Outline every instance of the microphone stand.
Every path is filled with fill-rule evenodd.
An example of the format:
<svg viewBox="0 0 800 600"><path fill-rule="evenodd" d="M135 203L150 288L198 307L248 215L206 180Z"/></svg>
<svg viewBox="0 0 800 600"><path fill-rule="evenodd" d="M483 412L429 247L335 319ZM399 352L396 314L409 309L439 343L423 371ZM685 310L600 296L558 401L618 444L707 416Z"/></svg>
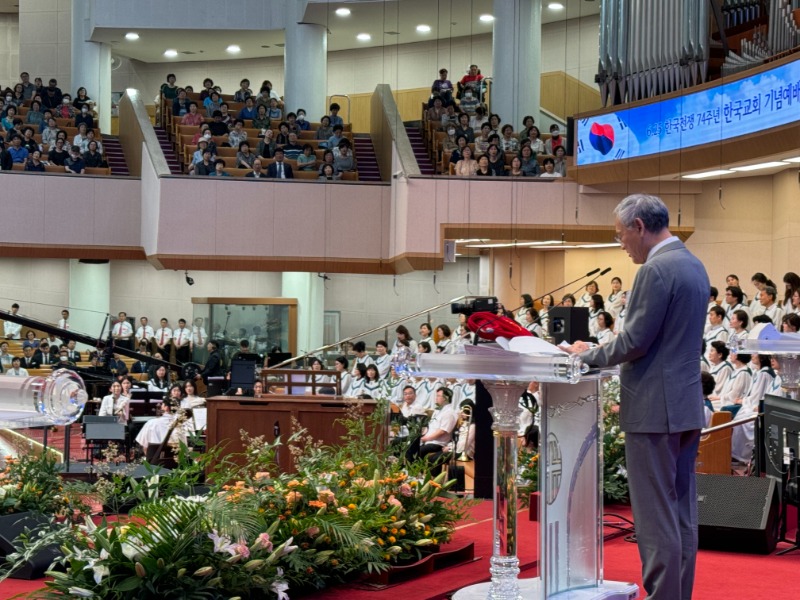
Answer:
<svg viewBox="0 0 800 600"><path fill-rule="evenodd" d="M579 277L574 280L563 285L540 296L532 300L532 306L537 301L542 300L545 296L550 295L556 292L561 290L568 286L581 280L592 276L596 274L602 270L599 268L597 268ZM527 305L524 304L512 310L512 314L516 314L518 310L519 310ZM609 267L601 273L601 276L606 273L610 271Z"/></svg>

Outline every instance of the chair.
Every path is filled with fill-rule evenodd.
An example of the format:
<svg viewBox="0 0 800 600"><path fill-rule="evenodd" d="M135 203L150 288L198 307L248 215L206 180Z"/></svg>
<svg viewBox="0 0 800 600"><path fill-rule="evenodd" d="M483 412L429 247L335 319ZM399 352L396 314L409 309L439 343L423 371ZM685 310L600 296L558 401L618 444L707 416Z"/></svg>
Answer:
<svg viewBox="0 0 800 600"><path fill-rule="evenodd" d="M696 472L700 473L729 475L731 471L731 452L732 428L713 432L701 437L696 464ZM727 423L732 420L732 414L727 411L713 412L709 427L713 427Z"/></svg>

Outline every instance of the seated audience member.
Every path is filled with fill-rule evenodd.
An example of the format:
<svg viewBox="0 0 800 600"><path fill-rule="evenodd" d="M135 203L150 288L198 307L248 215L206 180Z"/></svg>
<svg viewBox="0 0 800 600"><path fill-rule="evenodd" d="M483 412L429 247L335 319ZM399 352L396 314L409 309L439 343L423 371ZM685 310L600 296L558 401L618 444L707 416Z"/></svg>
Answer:
<svg viewBox="0 0 800 600"><path fill-rule="evenodd" d="M240 87L234 94L234 101L238 103L244 103L249 98L253 96L253 92L250 88L250 82L246 77L240 81Z"/></svg>
<svg viewBox="0 0 800 600"><path fill-rule="evenodd" d="M499 147L495 145L490 145L485 155L488 159L488 165L493 176L505 176L505 156Z"/></svg>
<svg viewBox="0 0 800 600"><path fill-rule="evenodd" d="M47 122L46 126L41 133L42 137L42 143L49 146L53 146L57 137L58 132L59 130L55 118L50 117Z"/></svg>
<svg viewBox="0 0 800 600"><path fill-rule="evenodd" d="M284 162L284 153L282 148L277 148L274 157L275 161L268 166L267 171L267 176L271 178L282 179L290 179L294 178L292 167L287 163Z"/></svg>
<svg viewBox="0 0 800 600"><path fill-rule="evenodd" d="M14 377L28 377L29 375L27 369L21 366L21 359L18 357L13 357L12 362L10 368L6 368L4 375Z"/></svg>
<svg viewBox="0 0 800 600"><path fill-rule="evenodd" d="M325 143L325 146L320 142L320 148L327 147L327 141L333 134L333 129L330 123L330 117L323 115L320 120L320 126L317 130L315 134L315 139Z"/></svg>
<svg viewBox="0 0 800 600"><path fill-rule="evenodd" d="M76 96L72 103L75 109L79 112L85 107L90 111L93 109L94 103L88 95L85 87L79 87L76 93Z"/></svg>
<svg viewBox="0 0 800 600"><path fill-rule="evenodd" d="M332 150L325 150L324 152L322 161L319 166L318 170L318 174L321 175L325 166L330 165L333 169L336 174L335 163L335 159L334 154Z"/></svg>
<svg viewBox="0 0 800 600"><path fill-rule="evenodd" d="M742 398L746 396L749 390L752 377L752 373L748 366L751 360L751 355L740 353L730 354L733 370L724 384L720 394L713 394L708 397L714 404L715 409L720 409L723 407L731 407L730 411L735 415L741 405Z"/></svg>
<svg viewBox="0 0 800 600"><path fill-rule="evenodd" d="M715 381L712 375L707 372L701 372L701 380L704 408L706 419L706 428L711 425L712 416L715 411L712 403L707 397L712 394L715 386Z"/></svg>
<svg viewBox="0 0 800 600"><path fill-rule="evenodd" d="M225 160L217 158L214 162L214 171L208 174L209 176L216 177L232 177L229 173L225 172Z"/></svg>
<svg viewBox="0 0 800 600"><path fill-rule="evenodd" d="M231 148L240 148L241 143L247 141L248 137L247 131L244 130L244 122L241 118L234 121L233 127L228 134L228 142ZM249 143L248 148L249 150Z"/></svg>
<svg viewBox="0 0 800 600"><path fill-rule="evenodd" d="M258 113L256 109L255 103L253 97L248 97L245 101L245 106L240 110L238 114L238 118L244 121L251 121L257 117Z"/></svg>
<svg viewBox="0 0 800 600"><path fill-rule="evenodd" d="M169 387L169 380L167 374L166 366L161 365L156 367L154 375L148 380L148 391L157 392L166 392Z"/></svg>
<svg viewBox="0 0 800 600"><path fill-rule="evenodd" d="M88 149L83 155L86 167L95 168L103 168L107 167L107 163L103 157L98 151L98 142L92 139L88 144Z"/></svg>
<svg viewBox="0 0 800 600"><path fill-rule="evenodd" d="M544 159L543 164L544 168L544 172L539 175L540 178L560 178L562 177L560 173L555 172L555 161L549 157Z"/></svg>
<svg viewBox="0 0 800 600"><path fill-rule="evenodd" d="M527 141L529 141L532 149L535 154L545 154L545 146L543 142L540 138L540 132L538 128L534 125L529 128Z"/></svg>
<svg viewBox="0 0 800 600"><path fill-rule="evenodd" d="M522 172L522 160L520 160L519 156L515 156L515 157L511 159L511 164L508 170L508 177L525 177L525 173Z"/></svg>
<svg viewBox="0 0 800 600"><path fill-rule="evenodd" d="M203 101L203 105L206 111L206 115L213 118L214 114L220 110L221 102L220 95L217 91L212 91Z"/></svg>
<svg viewBox="0 0 800 600"><path fill-rule="evenodd" d="M481 107L479 92L472 89L467 89L463 94L459 103L459 110L471 116L476 114Z"/></svg>
<svg viewBox="0 0 800 600"><path fill-rule="evenodd" d="M234 115L229 112L229 105L224 102L220 104L221 122L225 124L228 129L229 130L233 128L234 119Z"/></svg>
<svg viewBox="0 0 800 600"><path fill-rule="evenodd" d="M441 464L445 447L452 441L452 435L458 420L458 415L451 404L453 391L445 387L441 387L436 391L435 400L435 408L426 429L417 442L412 442L406 454L406 459L411 462L417 458L423 458L434 464Z"/></svg>
<svg viewBox="0 0 800 600"><path fill-rule="evenodd" d="M271 127L270 119L267 113L267 107L262 104L258 104L256 111L256 116L252 122L252 127L261 130L263 136L268 131L270 131L270 125Z"/></svg>
<svg viewBox="0 0 800 600"><path fill-rule="evenodd" d="M172 113L174 117L182 117L189 112L189 100L187 99L186 90L183 88L179 88L176 98L172 102Z"/></svg>
<svg viewBox="0 0 800 600"><path fill-rule="evenodd" d="M73 139L72 144L81 147L83 152L83 145L87 136L88 129L85 124L81 124L83 125L78 126L78 132Z"/></svg>
<svg viewBox="0 0 800 600"><path fill-rule="evenodd" d="M300 108L297 112L297 119L296 123L300 131L310 131L310 123L306 119L306 113L305 109Z"/></svg>
<svg viewBox="0 0 800 600"><path fill-rule="evenodd" d="M41 110L41 103L38 101L33 101L28 111L25 116L25 123L36 127L40 126L44 120L44 116Z"/></svg>
<svg viewBox="0 0 800 600"><path fill-rule="evenodd" d="M253 162L252 171L246 174L246 178L266 179L267 175L265 171L263 171L261 159L255 158Z"/></svg>
<svg viewBox="0 0 800 600"><path fill-rule="evenodd" d="M203 101L210 96L210 95L214 90L214 85L213 80L209 78L205 78L203 82L203 88L200 93L200 100Z"/></svg>
<svg viewBox="0 0 800 600"><path fill-rule="evenodd" d="M94 117L90 111L87 103L79 109L80 111L75 117L74 123L76 127L82 124L86 125L87 129L95 129L95 124Z"/></svg>
<svg viewBox="0 0 800 600"><path fill-rule="evenodd" d="M28 150L29 154L36 150L41 150L41 148L37 142L34 137L34 132L33 128L25 126L23 130L23 135L22 146Z"/></svg>
<svg viewBox="0 0 800 600"><path fill-rule="evenodd" d="M274 134L272 129L267 129L263 137L259 142L257 153L261 158L273 158L277 149L277 145L273 138Z"/></svg>
<svg viewBox="0 0 800 600"><path fill-rule="evenodd" d="M337 181L341 179L341 174L336 172L334 167L330 164L324 164L320 173L317 180L333 181Z"/></svg>
<svg viewBox="0 0 800 600"><path fill-rule="evenodd" d="M480 127L480 134L475 139L475 154L479 156L480 155L486 153L490 144L489 140L491 133L491 128L488 122L483 122Z"/></svg>
<svg viewBox="0 0 800 600"><path fill-rule="evenodd" d="M603 345L607 344L613 340L615 336L613 330L614 322L614 318L609 312L602 310L595 318L597 325L596 335L595 336L598 342L598 345Z"/></svg>
<svg viewBox="0 0 800 600"><path fill-rule="evenodd" d="M502 136L500 140L500 145L503 152L511 152L515 153L519 151L519 141L513 134L513 125L507 124L502 127Z"/></svg>
<svg viewBox="0 0 800 600"><path fill-rule="evenodd" d="M288 123L284 122L280 122L278 129L278 133L276 137L276 144L281 147L289 143L289 135L290 133Z"/></svg>
<svg viewBox="0 0 800 600"><path fill-rule="evenodd" d="M283 112L279 106L278 100L274 98L270 98L269 105L267 112L268 117L271 119L279 120L283 118Z"/></svg>
<svg viewBox="0 0 800 600"><path fill-rule="evenodd" d="M337 172L356 171L356 165L355 160L352 154L350 144L348 140L344 139L338 144L339 151L338 156L335 156L334 167Z"/></svg>
<svg viewBox="0 0 800 600"><path fill-rule="evenodd" d="M452 105L447 106L445 112L441 117L440 122L440 130L445 130L451 126L458 128L459 123L455 105L451 104Z"/></svg>
<svg viewBox="0 0 800 600"><path fill-rule="evenodd" d="M293 112L289 112L286 116L286 121L290 132L293 132L299 135L302 130L301 129L297 121L297 115Z"/></svg>
<svg viewBox="0 0 800 600"><path fill-rule="evenodd" d="M288 137L288 142L283 146L284 156L286 160L297 160L298 156L303 153L303 146L298 143L298 137L296 132L289 132Z"/></svg>
<svg viewBox="0 0 800 600"><path fill-rule="evenodd" d="M217 109L212 114L213 121L208 124L209 130L213 136L218 136L220 137L228 135L228 128L226 124L222 122L222 112Z"/></svg>
<svg viewBox="0 0 800 600"><path fill-rule="evenodd" d="M338 103L331 103L329 107L329 117L331 126L335 127L337 125L344 125L344 121L338 114L341 108Z"/></svg>
<svg viewBox="0 0 800 600"><path fill-rule="evenodd" d="M27 160L29 153L28 149L22 145L23 137L16 135L11 139L11 144L7 149L13 163L17 163L24 164Z"/></svg>
<svg viewBox="0 0 800 600"><path fill-rule="evenodd" d="M725 343L721 341L713 341L707 347L706 354L709 364L709 373L714 379L715 384L712 390L708 395L720 396L725 384L733 372L733 366L727 361L730 352Z"/></svg>
<svg viewBox="0 0 800 600"><path fill-rule="evenodd" d="M5 131L9 131L14 128L14 119L17 118L17 110L16 106L11 105L6 107L6 112L4 117L0 120L0 124Z"/></svg>
<svg viewBox="0 0 800 600"><path fill-rule="evenodd" d="M499 115L495 113L489 115L488 121L490 125L491 130L489 135L497 135L499 140L502 131L501 124L501 119Z"/></svg>
<svg viewBox="0 0 800 600"><path fill-rule="evenodd" d="M483 76L476 64L471 64L466 74L460 79L458 86L461 96L468 88L474 92L479 93Z"/></svg>
<svg viewBox="0 0 800 600"><path fill-rule="evenodd" d="M478 167L474 175L481 177L492 177L497 176L497 173L491 169L489 159L487 154L483 154L485 155L480 156L477 162Z"/></svg>
<svg viewBox="0 0 800 600"><path fill-rule="evenodd" d="M32 172L46 172L45 165L41 160L41 153L39 150L35 150L29 157L28 161L25 164L25 171Z"/></svg>
<svg viewBox="0 0 800 600"><path fill-rule="evenodd" d="M458 123L455 132L455 136L464 135L467 139L469 143L474 142L475 138L475 133L473 129L469 126L469 116L466 112L461 112L458 116Z"/></svg>
<svg viewBox="0 0 800 600"><path fill-rule="evenodd" d="M216 167L212 158L211 150L207 147L197 151L202 153L202 158L200 162L196 163L193 162L188 173L199 176L209 176L214 172Z"/></svg>
<svg viewBox="0 0 800 600"><path fill-rule="evenodd" d="M181 120L182 125L196 126L200 126L204 121L204 116L198 112L197 102L191 101L189 104L189 112L184 115Z"/></svg>
<svg viewBox="0 0 800 600"><path fill-rule="evenodd" d="M245 140L238 143L237 162L237 168L252 169L256 156L255 154L250 151L249 143Z"/></svg>
<svg viewBox="0 0 800 600"><path fill-rule="evenodd" d="M72 100L70 94L64 94L60 105L53 107L54 113L56 117L66 119L74 119L78 112L72 104Z"/></svg>
<svg viewBox="0 0 800 600"><path fill-rule="evenodd" d="M65 145L65 140L62 138L56 140L55 147L50 147L48 154L48 162L53 165L64 166L67 158L69 157L69 153Z"/></svg>
<svg viewBox="0 0 800 600"><path fill-rule="evenodd" d="M451 105L454 101L453 96L454 87L452 83L448 78L448 73L447 69L443 68L439 70L439 78L434 81L431 87L431 101L429 101L429 108L434 105L434 102L436 98L440 99L442 106Z"/></svg>
<svg viewBox="0 0 800 600"><path fill-rule="evenodd" d="M129 398L122 395L122 386L119 381L114 381L110 387L110 394L103 398L98 412L98 416L115 416L119 422L127 423L130 415L130 409Z"/></svg>
<svg viewBox="0 0 800 600"><path fill-rule="evenodd" d="M467 145L462 151L462 157L455 166L454 171L454 175L463 177L475 175L478 169L478 163L472 157L472 149Z"/></svg>
<svg viewBox="0 0 800 600"><path fill-rule="evenodd" d="M560 174L562 178L567 176L567 162L565 156L565 150L563 146L559 145L554 148L554 153L555 157L554 162L554 171Z"/></svg>
<svg viewBox="0 0 800 600"><path fill-rule="evenodd" d="M784 310L777 302L777 291L775 287L767 285L760 291L759 301L763 309L762 313L770 319L770 322L779 326L784 314Z"/></svg>
<svg viewBox="0 0 800 600"><path fill-rule="evenodd" d="M463 151L468 145L466 137L462 135L457 137L455 143L455 147L449 148L444 147L443 150L447 152L448 148L451 152L449 162L454 165L458 163L463 157ZM450 140L448 137L446 141Z"/></svg>
<svg viewBox="0 0 800 600"><path fill-rule="evenodd" d="M529 144L524 144L521 149L520 154L521 169L524 176L531 177L537 177L540 173L540 169L539 164Z"/></svg>
<svg viewBox="0 0 800 600"><path fill-rule="evenodd" d="M316 170L318 166L318 162L312 146L309 144L304 144L302 148L302 153L297 158L298 166L300 170L307 171L311 171Z"/></svg>
<svg viewBox="0 0 800 600"><path fill-rule="evenodd" d="M22 366L27 369L36 369L40 368L40 364L36 357L36 351L38 350L38 346L35 350L32 346L23 346Z"/></svg>
<svg viewBox="0 0 800 600"><path fill-rule="evenodd" d="M333 125L333 134L327 141L325 147L334 150L334 155L338 152L334 149L337 149L340 142L345 139L343 135L343 127L341 124Z"/></svg>
<svg viewBox="0 0 800 600"><path fill-rule="evenodd" d="M69 156L65 159L64 164L65 172L73 174L85 174L85 162L80 152L80 147L74 144L70 149Z"/></svg>
<svg viewBox="0 0 800 600"><path fill-rule="evenodd" d="M528 139L529 129L534 125L535 121L533 116L528 115L523 118L522 127L520 131L518 136L520 143Z"/></svg>
<svg viewBox="0 0 800 600"><path fill-rule="evenodd" d="M41 94L41 99L43 107L54 109L61 104L63 95L61 91L57 86L57 79L51 78L48 83L48 87L43 87Z"/></svg>
<svg viewBox="0 0 800 600"><path fill-rule="evenodd" d="M552 124L549 129L551 137L545 142L545 152L550 155L555 155L555 148L558 146L566 147L567 140L564 137L560 135L560 130L558 124Z"/></svg>
<svg viewBox="0 0 800 600"><path fill-rule="evenodd" d="M470 120L469 124L476 132L480 131L481 127L486 120L486 112L485 108L481 104L475 109L475 113L470 116Z"/></svg>
<svg viewBox="0 0 800 600"><path fill-rule="evenodd" d="M447 110L442 101L441 98L435 96L432 101L432 106L426 110L426 114L428 121L441 125L441 119L444 114L446 114Z"/></svg>

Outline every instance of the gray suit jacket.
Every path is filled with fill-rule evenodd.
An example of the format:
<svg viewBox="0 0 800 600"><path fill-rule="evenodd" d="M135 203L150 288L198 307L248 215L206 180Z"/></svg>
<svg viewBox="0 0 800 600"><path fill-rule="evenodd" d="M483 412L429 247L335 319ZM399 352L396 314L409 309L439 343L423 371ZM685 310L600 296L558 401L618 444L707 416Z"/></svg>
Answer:
<svg viewBox="0 0 800 600"><path fill-rule="evenodd" d="M581 358L590 365L603 366L621 364L621 399L620 414L622 431L641 433L672 433L701 429L705 424L700 376L700 357L710 282L703 264L688 251L682 242L675 241L661 248L639 269L629 296L624 331L608 344L582 353Z"/></svg>

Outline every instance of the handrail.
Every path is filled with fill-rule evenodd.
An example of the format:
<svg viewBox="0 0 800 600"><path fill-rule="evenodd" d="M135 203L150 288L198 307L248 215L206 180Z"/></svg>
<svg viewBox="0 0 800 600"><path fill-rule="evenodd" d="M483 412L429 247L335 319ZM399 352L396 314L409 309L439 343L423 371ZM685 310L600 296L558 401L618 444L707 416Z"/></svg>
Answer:
<svg viewBox="0 0 800 600"><path fill-rule="evenodd" d="M427 313L435 311L456 302L475 297L474 295L464 295L443 303L430 307L421 310L370 329L340 340L334 343L325 345L307 353L293 357L268 368L269 370L274 369L278 369L285 365L313 356L318 353L331 348L337 347L350 341L362 337L380 330L388 328Z"/></svg>
<svg viewBox="0 0 800 600"><path fill-rule="evenodd" d="M741 419L733 420L723 424L701 430L701 437L714 432L723 430L737 426L743 424L754 421L761 415L759 413Z"/></svg>

